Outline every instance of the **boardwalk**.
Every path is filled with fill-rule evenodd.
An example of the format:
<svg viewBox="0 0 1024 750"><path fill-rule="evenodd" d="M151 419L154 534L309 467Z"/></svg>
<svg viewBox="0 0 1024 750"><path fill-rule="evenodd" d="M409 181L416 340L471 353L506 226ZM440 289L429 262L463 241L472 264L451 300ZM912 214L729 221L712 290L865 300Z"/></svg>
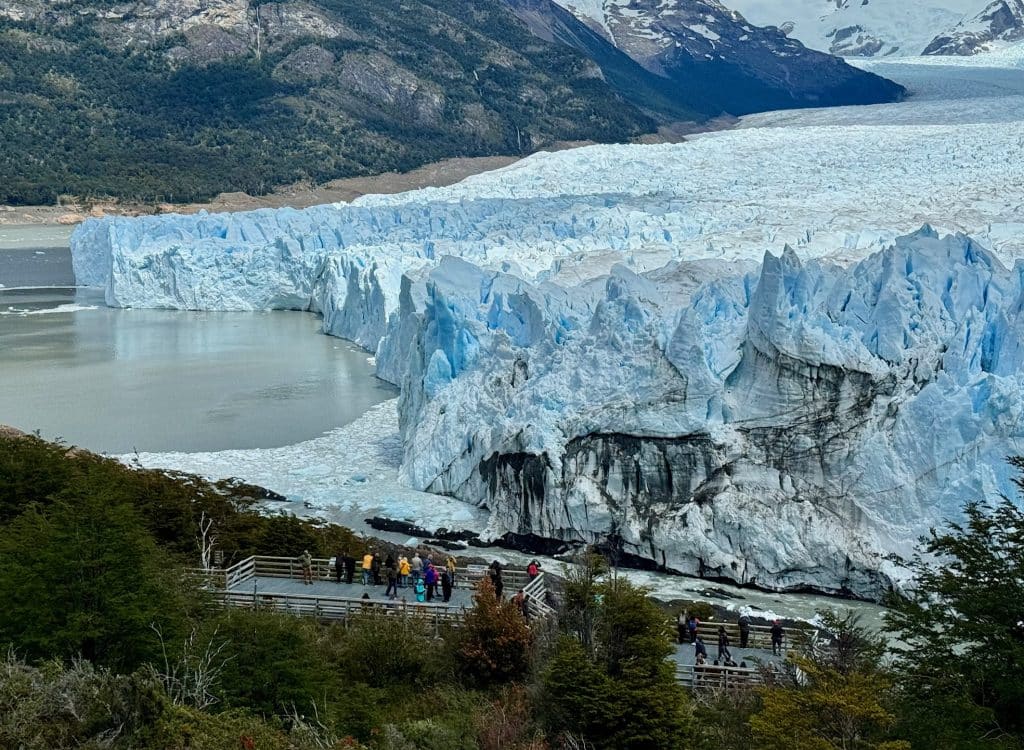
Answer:
<svg viewBox="0 0 1024 750"><path fill-rule="evenodd" d="M352 584L336 583L332 580L317 580L309 586L298 579L271 577L256 575L250 578L235 582L226 590L240 594L247 594L314 597L325 599L341 598L361 600L366 593L372 601L385 602L390 600L384 594L387 586L363 586L357 582ZM467 607L472 606L472 589L457 586L453 591L450 606ZM399 588L398 601L404 600L408 603L415 603L415 596L411 588ZM426 602L423 604L444 604L438 586L438 595L433 603Z"/></svg>
<svg viewBox="0 0 1024 750"><path fill-rule="evenodd" d="M431 601L418 602L411 588L400 588L396 600L385 596L386 586L335 583L333 562L322 559L313 559L313 584L303 584L301 568L295 558L260 556L252 556L226 569L192 571L227 606L268 609L321 619L346 622L353 616L369 613L400 616L414 616L429 622L438 628L442 625L458 626L471 606L476 584L488 572L484 566L468 566L457 570L451 600L445 604L440 593ZM505 569L503 575L507 593L524 588L532 618L544 619L554 614L544 602L545 584L543 572L531 582L523 569Z"/></svg>

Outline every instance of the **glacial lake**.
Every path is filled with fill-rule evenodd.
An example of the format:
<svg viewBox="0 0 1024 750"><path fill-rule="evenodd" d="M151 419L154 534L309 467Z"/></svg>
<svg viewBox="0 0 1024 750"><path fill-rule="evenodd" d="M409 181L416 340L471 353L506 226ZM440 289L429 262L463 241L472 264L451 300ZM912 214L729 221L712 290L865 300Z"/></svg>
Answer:
<svg viewBox="0 0 1024 750"><path fill-rule="evenodd" d="M69 232L61 227L0 227L0 423L97 451L119 454L135 451L208 451L232 448L271 448L301 442L353 421L373 405L396 396L397 390L376 378L368 353L344 341L319 334L319 316L297 312L222 313L113 309L105 307L101 290L74 288L67 239Z"/></svg>

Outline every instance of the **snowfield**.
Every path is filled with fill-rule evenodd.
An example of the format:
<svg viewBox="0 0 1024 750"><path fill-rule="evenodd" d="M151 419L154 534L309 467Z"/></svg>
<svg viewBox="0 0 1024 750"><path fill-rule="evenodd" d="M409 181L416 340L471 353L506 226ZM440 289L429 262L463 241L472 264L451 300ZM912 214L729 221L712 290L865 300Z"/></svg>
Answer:
<svg viewBox="0 0 1024 750"><path fill-rule="evenodd" d="M917 93L906 104L759 114L733 130L704 134L680 145L596 146L536 156L451 186L298 211L90 220L74 234L72 246L79 283L103 284L110 305L208 309L308 308L323 312L325 332L351 339L375 353L379 375L401 386L396 425L380 408L359 423L298 446L269 451L141 457L144 463L214 475L230 473L310 503L354 514L372 509L432 526L467 525L494 539L512 531L583 542L616 535L627 550L679 571L779 589L814 589L878 597L897 575L882 556L908 552L919 534L983 493L1014 492L1003 457L1024 450L1020 340L1024 243L1024 109L1024 75L1004 69L905 64L871 64Z"/></svg>

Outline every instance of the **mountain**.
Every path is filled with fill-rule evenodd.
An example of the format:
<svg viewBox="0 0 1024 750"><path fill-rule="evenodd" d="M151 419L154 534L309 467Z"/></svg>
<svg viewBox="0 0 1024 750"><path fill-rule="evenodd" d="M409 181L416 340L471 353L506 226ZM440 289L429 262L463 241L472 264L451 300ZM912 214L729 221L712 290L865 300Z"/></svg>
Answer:
<svg viewBox="0 0 1024 750"><path fill-rule="evenodd" d="M912 56L924 54L957 55L974 54L988 49L993 42L1007 42L1024 38L1024 6L1020 0L858 0L725 0L728 6L740 12L753 23L775 26L791 37L812 48L847 57L896 56Z"/></svg>
<svg viewBox="0 0 1024 750"><path fill-rule="evenodd" d="M774 109L888 102L899 98L904 92L899 85L857 69L832 56L808 49L774 27L764 28L748 23L739 13L729 10L716 0L556 0L595 33L650 72L672 82L687 105L708 113L726 112L735 115Z"/></svg>
<svg viewBox="0 0 1024 750"><path fill-rule="evenodd" d="M0 0L0 164L0 202L50 203L62 194L176 201L203 199L224 190L260 193L281 184L407 169L448 156L525 153L560 140L620 141L653 129L655 123L615 93L594 63L573 49L532 36L501 0L309 0L258 3L247 0L149 0L145 2Z"/></svg>
<svg viewBox="0 0 1024 750"><path fill-rule="evenodd" d="M564 45L577 49L598 65L606 81L631 103L660 120L671 121L702 119L708 115L718 115L721 110L672 79L648 70L614 45L608 38L592 29L577 17L551 0L506 0L513 11L535 35L547 41Z"/></svg>
<svg viewBox="0 0 1024 750"><path fill-rule="evenodd" d="M995 0L977 15L963 20L948 32L937 36L923 51L924 55L971 55L991 50L997 44L1024 40L1024 0Z"/></svg>

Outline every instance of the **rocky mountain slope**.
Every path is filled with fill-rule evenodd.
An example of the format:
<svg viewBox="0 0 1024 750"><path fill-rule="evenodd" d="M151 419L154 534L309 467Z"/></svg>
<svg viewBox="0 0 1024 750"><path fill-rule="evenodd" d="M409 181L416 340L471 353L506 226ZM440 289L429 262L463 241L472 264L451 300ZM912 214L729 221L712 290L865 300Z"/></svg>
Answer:
<svg viewBox="0 0 1024 750"><path fill-rule="evenodd" d="M805 47L776 28L757 27L716 0L557 0L559 5L570 11L595 33L650 72L672 83L689 105L706 112L740 115L770 109L886 102L899 98L904 91L898 85L850 66L836 58Z"/></svg>
<svg viewBox="0 0 1024 750"><path fill-rule="evenodd" d="M882 56L911 56L924 54L955 55L975 54L990 49L992 45L1024 38L1024 7L1019 0L726 0L727 6L740 12L753 23L776 26L789 36L813 48L841 56L861 57Z"/></svg>
<svg viewBox="0 0 1024 750"><path fill-rule="evenodd" d="M260 193L277 184L406 169L447 156L526 153L557 140L619 141L652 129L654 122L624 101L603 81L599 67L579 53L532 36L500 0L298 0L260 3L242 0L150 0L146 2L0 0L0 138L5 144L0 160L0 202L49 202L62 193L183 201L234 189Z"/></svg>
<svg viewBox="0 0 1024 750"><path fill-rule="evenodd" d="M938 35L922 52L926 55L971 55L990 50L999 43L1010 43L1024 40L1024 0L995 0L975 16L964 19L948 32Z"/></svg>

